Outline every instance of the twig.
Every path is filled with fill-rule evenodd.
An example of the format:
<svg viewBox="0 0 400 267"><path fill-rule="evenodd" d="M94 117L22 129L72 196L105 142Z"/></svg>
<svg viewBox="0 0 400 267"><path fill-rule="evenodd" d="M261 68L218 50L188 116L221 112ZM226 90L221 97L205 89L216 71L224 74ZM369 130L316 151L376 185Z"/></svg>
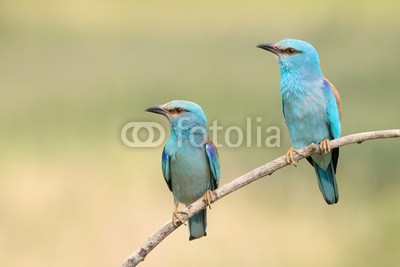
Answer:
<svg viewBox="0 0 400 267"><path fill-rule="evenodd" d="M253 170L222 186L218 189L212 192L213 202L267 175L271 175L276 171L288 165L289 165L286 160L286 156L282 156ZM148 254L161 242L170 234L182 224L180 223L175 227L170 220L152 234L149 237L145 243L130 256L125 261L120 267L132 267L143 261ZM340 138L330 141L330 147L335 148L356 143L361 143L368 140L400 137L400 129L395 129L391 130L385 130L359 133L351 135L344 136ZM182 221L186 221L199 211L205 208L207 204L203 199L199 199L187 207L181 217ZM296 154L294 158L297 161L316 153L320 153L319 145L312 144L300 150L302 155Z"/></svg>

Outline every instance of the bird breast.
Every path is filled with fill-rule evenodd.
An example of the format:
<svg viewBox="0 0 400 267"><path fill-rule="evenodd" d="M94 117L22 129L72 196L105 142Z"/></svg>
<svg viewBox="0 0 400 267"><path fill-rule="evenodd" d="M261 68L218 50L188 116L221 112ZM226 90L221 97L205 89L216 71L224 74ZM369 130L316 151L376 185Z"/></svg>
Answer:
<svg viewBox="0 0 400 267"><path fill-rule="evenodd" d="M326 101L322 90L316 87L315 89L305 90L301 94L297 93L293 94L288 90L286 94L282 95L284 104L284 108L285 120L287 124L292 144L294 148L298 149L313 143L318 143L329 136L329 131L326 110Z"/></svg>
<svg viewBox="0 0 400 267"><path fill-rule="evenodd" d="M210 170L208 161L205 152L203 148L196 148L194 147L190 149L179 149L171 161L171 177L172 189L174 196L178 201L187 205L200 198L210 186Z"/></svg>

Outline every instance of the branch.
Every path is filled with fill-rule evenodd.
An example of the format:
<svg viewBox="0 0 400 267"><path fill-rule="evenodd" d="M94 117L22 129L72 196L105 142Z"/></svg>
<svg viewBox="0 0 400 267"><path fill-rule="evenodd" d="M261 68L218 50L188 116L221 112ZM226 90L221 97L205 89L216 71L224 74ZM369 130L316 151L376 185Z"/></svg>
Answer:
<svg viewBox="0 0 400 267"><path fill-rule="evenodd" d="M286 156L282 156L253 170L224 185L212 192L213 202L214 202L231 193L265 176L273 174L276 171L288 165L289 165L286 160ZM174 226L171 220L168 220L165 224L152 234L149 237L145 243L130 256L125 261L120 267L131 267L135 266L145 259L146 256L160 243L170 234L182 224L178 221L178 226ZM345 136L330 141L330 145L331 149L343 146L357 143L359 144L368 140L400 137L400 129L394 129L392 130L385 130L359 133ZM182 221L186 221L191 217L202 209L206 208L207 204L203 199L199 199L187 207L181 217ZM312 144L306 147L305 147L300 150L302 155L296 154L294 158L297 161L321 152L319 146L320 145Z"/></svg>

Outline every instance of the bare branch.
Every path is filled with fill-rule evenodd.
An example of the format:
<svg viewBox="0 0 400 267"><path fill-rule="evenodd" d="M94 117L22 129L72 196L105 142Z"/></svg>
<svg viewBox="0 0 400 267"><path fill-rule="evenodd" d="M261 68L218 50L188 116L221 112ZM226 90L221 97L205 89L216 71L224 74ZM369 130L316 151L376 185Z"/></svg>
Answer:
<svg viewBox="0 0 400 267"><path fill-rule="evenodd" d="M213 199L214 202L227 195L267 175L270 175L276 171L288 165L289 165L286 160L286 156L282 156L253 170L220 187L212 193ZM132 267L143 261L148 254L161 242L170 234L182 224L179 224L176 228L170 220L152 234L149 237L145 243L130 256L125 261L121 266L124 267ZM330 144L331 148L335 148L356 143L361 143L368 140L400 137L400 129L394 129L392 130L387 130L359 133L345 136L331 141ZM204 209L207 205L203 199L199 199L187 207L184 211L185 212L181 217L182 221L186 221L200 210ZM295 160L297 161L316 153L320 153L320 149L318 145L312 144L300 150L302 155L295 154Z"/></svg>

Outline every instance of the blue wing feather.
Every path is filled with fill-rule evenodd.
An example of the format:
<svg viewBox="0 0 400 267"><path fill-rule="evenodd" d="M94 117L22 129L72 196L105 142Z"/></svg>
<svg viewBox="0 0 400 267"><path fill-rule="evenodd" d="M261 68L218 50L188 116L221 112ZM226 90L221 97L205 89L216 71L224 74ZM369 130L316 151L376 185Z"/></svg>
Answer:
<svg viewBox="0 0 400 267"><path fill-rule="evenodd" d="M165 180L170 190L171 192L172 190L171 178L170 169L170 158L168 154L166 152L164 147L162 154L162 172Z"/></svg>
<svg viewBox="0 0 400 267"><path fill-rule="evenodd" d="M323 92L324 90L327 105L326 106L326 110L329 124L329 128L331 135L333 139L340 137L341 128L340 121L340 114L338 105L337 100L333 92L333 90L330 83L326 78L323 83Z"/></svg>
<svg viewBox="0 0 400 267"><path fill-rule="evenodd" d="M210 141L205 144L205 149L208 159L211 172L212 179L211 184L211 190L213 190L217 189L219 184L220 178L220 165L219 156L216 148L213 143Z"/></svg>

